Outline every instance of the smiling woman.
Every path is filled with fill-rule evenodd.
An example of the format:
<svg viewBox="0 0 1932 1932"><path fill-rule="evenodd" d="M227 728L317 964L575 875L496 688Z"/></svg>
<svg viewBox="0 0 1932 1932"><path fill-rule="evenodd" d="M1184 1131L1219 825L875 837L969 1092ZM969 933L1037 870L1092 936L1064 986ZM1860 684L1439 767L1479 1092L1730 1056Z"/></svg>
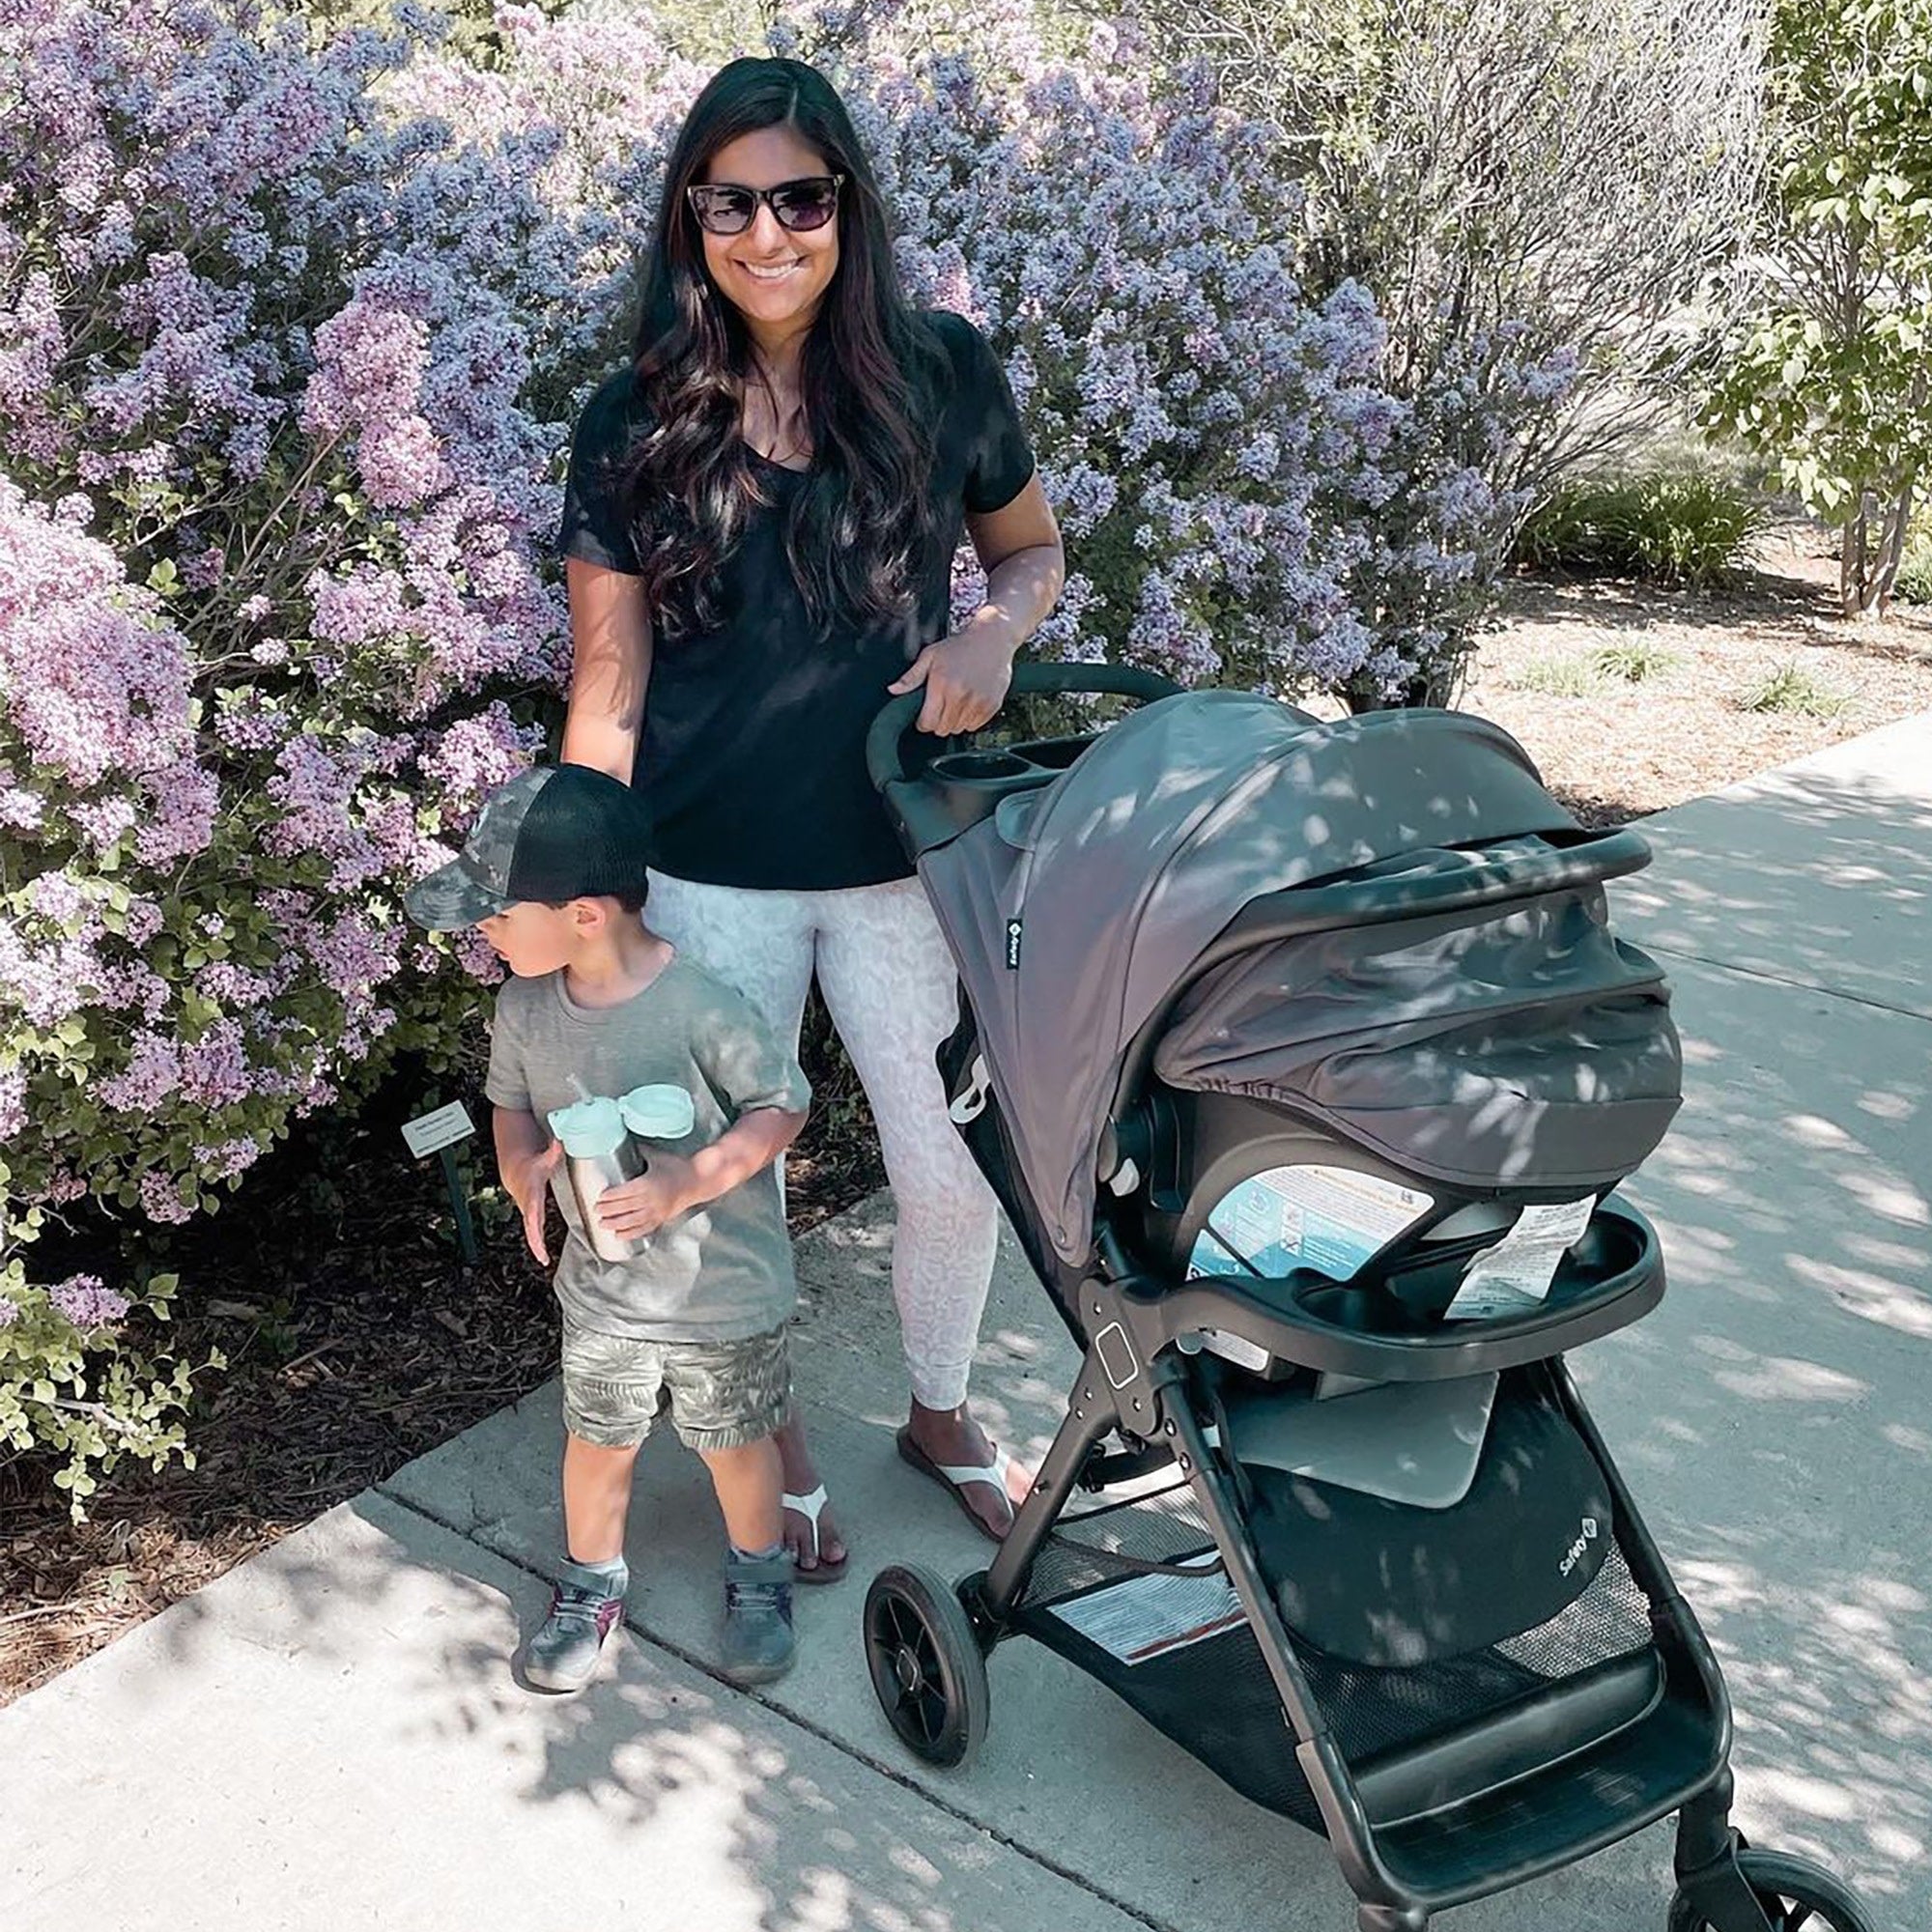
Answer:
<svg viewBox="0 0 1932 1932"><path fill-rule="evenodd" d="M814 316L838 265L839 253L836 215L842 176L811 172L823 162L790 128L759 128L722 148L711 159L709 182L691 185L686 192L703 234L704 262L714 283L750 322L780 327L797 316ZM768 188L736 177L780 177ZM758 393L770 401L771 389L761 368ZM776 447L763 453L779 459ZM787 180L786 170L803 170Z"/></svg>
<svg viewBox="0 0 1932 1932"><path fill-rule="evenodd" d="M912 309L899 285L889 210L843 104L821 73L793 60L733 61L695 102L669 155L631 361L594 393L576 430L564 521L575 668L563 754L639 785L654 814L652 923L745 994L793 1048L813 976L868 1094L900 1214L893 1269L913 1397L901 1452L947 1487L989 1536L1003 1535L1025 1482L966 1413L967 1378L997 1241L995 1202L950 1123L933 1053L956 1021L955 979L934 918L866 776L865 732L891 693L923 690L920 729L944 733L979 727L1000 708L1015 653L1050 610L1064 579L1062 545L1003 366L964 317ZM842 1550L797 1427L781 1437L790 1500L786 1535L804 1571ZM968 539L989 580L983 606L951 629L952 562Z"/></svg>

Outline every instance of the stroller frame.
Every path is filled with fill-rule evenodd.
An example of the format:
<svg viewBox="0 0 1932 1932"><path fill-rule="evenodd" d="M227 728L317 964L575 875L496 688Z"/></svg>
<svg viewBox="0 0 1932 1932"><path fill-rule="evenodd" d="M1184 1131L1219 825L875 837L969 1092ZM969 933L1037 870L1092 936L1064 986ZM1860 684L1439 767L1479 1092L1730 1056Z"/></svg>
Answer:
<svg viewBox="0 0 1932 1932"><path fill-rule="evenodd" d="M1097 1274L1081 1287L1093 1341L1069 1397L1068 1413L993 1565L957 1586L985 1653L1014 1634L1009 1624L1046 1540L1081 1491L1117 1474L1173 1460L1207 1522L1280 1698L1294 1756L1315 1799L1345 1879L1359 1899L1359 1932L1423 1932L1432 1912L1517 1885L1592 1854L1674 1811L1681 1812L1675 1864L1681 1884L1716 1894L1734 1862L1730 1823L1729 1708L1720 1674L1704 1635L1679 1595L1561 1361L1550 1364L1550 1381L1564 1412L1601 1463L1613 1490L1616 1543L1651 1605L1661 1689L1645 1729L1621 1733L1599 1749L1600 1768L1641 1781L1641 1802L1594 1808L1562 1800L1563 1830L1536 1843L1520 1843L1472 1883L1466 1871L1421 1879L1416 1860L1391 1861L1376 1815L1380 1802L1398 1802L1416 1772L1482 1794L1533 1742L1549 1761L1545 1776L1574 1781L1580 1766L1563 1746L1566 1722L1586 1732L1636 1675L1574 1692L1568 1685L1421 1749L1410 1763L1400 1753L1364 1777L1350 1769L1329 1730L1239 1523L1219 1461L1188 1396L1186 1361L1174 1343L1211 1307L1214 1325L1290 1360L1304 1338L1201 1284L1175 1293L1130 1272L1116 1279ZM1729 1918L1705 1906L1710 1923L1745 1932L1770 1925L1741 1881ZM1430 1839L1480 1828L1480 1800L1452 1807L1467 1816L1425 1821ZM1158 1446L1124 1458L1109 1472L1099 1446L1113 1433ZM1686 1736L1700 1741L1694 1770L1683 1769ZM1520 1807L1526 1795L1513 1778L1501 1802Z"/></svg>
<svg viewBox="0 0 1932 1932"><path fill-rule="evenodd" d="M1731 1713L1720 1669L1569 1375L1563 1351L1634 1321L1662 1298L1665 1277L1654 1232L1633 1208L1605 1198L1591 1220L1615 1232L1623 1266L1565 1304L1421 1335L1375 1335L1329 1321L1296 1302L1290 1282L1215 1275L1178 1283L1141 1264L1100 1196L1093 1256L1076 1271L1046 1250L1012 1162L990 1163L980 1160L1084 1354L1061 1427L993 1563L949 1587L928 1573L895 1565L875 1577L865 1611L867 1662L880 1700L899 1739L934 1765L963 1763L988 1719L983 1661L1002 1643L1025 1634L1025 1598L1042 1554L1082 1495L1166 1469L1178 1470L1237 1599L1278 1701L1290 1749L1358 1907L1358 1932L1426 1932L1432 1914L1567 1866L1676 1813L1671 1932L1775 1932L1788 1900L1811 1906L1830 1932L1872 1932L1861 1906L1830 1873L1804 1861L1752 1852L1732 1826ZM1610 1540L1648 1608L1650 1642L1421 1739L1350 1762L1263 1575L1233 1492L1240 1474L1202 1418L1212 1409L1206 1358L1179 1346L1207 1327L1299 1368L1395 1383L1517 1372L1557 1408L1601 1468L1612 1503ZM922 850L984 816L1012 780L981 781L985 760L961 759L963 783L920 792L905 781L898 743L919 703L917 693L881 712L869 747L872 772L913 847ZM1167 681L1114 667L1022 667L1014 691L1108 691L1146 700L1173 692ZM1129 1084L1145 1084L1152 1037L1179 987L1127 1055ZM936 1737L906 1717L913 1698L943 1698L948 1719ZM1645 863L1643 843L1624 833L1627 847L1604 854L1601 875ZM996 1098L977 1135L1003 1136Z"/></svg>

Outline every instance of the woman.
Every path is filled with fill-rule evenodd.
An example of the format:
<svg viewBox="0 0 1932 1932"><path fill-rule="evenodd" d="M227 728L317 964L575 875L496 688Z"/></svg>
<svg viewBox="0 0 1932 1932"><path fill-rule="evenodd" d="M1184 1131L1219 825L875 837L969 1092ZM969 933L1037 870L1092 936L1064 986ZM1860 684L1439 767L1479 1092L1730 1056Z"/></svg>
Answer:
<svg viewBox="0 0 1932 1932"><path fill-rule="evenodd" d="M748 58L724 67L696 101L670 155L632 361L587 404L574 441L563 529L575 666L562 755L638 782L657 815L651 924L743 990L794 1044L812 975L867 1093L898 1209L893 1281L913 1393L899 1452L947 1487L986 1535L1003 1536L1028 1482L967 1413L966 1386L997 1242L997 1207L949 1121L933 1054L955 1021L955 977L932 914L867 781L862 749L867 724L891 694L923 691L918 728L943 734L982 725L1003 702L1014 655L1051 608L1065 577L1061 541L999 361L968 322L909 308L895 270L888 213L843 105L823 75L796 61ZM796 1420L783 1432L787 1542L804 1577L841 1572L844 1553ZM963 527L989 578L984 604L949 635L950 565Z"/></svg>

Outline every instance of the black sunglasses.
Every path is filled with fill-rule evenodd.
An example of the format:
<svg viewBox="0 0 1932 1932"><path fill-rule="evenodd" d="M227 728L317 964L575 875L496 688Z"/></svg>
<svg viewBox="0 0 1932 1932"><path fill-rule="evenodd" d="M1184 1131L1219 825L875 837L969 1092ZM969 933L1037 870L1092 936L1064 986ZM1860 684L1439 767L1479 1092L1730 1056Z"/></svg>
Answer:
<svg viewBox="0 0 1932 1932"><path fill-rule="evenodd" d="M802 178L763 189L732 184L705 184L687 186L687 198L701 228L716 236L733 236L744 232L754 221L759 202L769 207L780 225L788 232L808 232L823 227L836 213L843 174Z"/></svg>

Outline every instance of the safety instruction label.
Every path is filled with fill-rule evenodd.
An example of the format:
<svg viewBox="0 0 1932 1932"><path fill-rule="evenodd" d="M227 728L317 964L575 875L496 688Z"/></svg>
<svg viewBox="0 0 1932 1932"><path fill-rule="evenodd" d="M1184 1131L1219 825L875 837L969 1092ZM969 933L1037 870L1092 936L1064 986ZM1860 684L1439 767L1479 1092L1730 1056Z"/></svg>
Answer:
<svg viewBox="0 0 1932 1932"><path fill-rule="evenodd" d="M1130 1667L1240 1627L1246 1619L1236 1591L1224 1574L1197 1576L1144 1574L1052 1606L1054 1615ZM1217 1563L1217 1553L1211 1550L1177 1560L1203 1569Z"/></svg>
<svg viewBox="0 0 1932 1932"><path fill-rule="evenodd" d="M1272 1169L1239 1182L1215 1207L1190 1256L1189 1277L1249 1270L1264 1275L1280 1275L1296 1266L1311 1267L1337 1280L1346 1280L1435 1204L1428 1192L1351 1170L1319 1164Z"/></svg>
<svg viewBox="0 0 1932 1932"><path fill-rule="evenodd" d="M1563 1256L1585 1231L1596 1203L1593 1194L1574 1203L1523 1207L1519 1219L1502 1239L1474 1259L1445 1313L1445 1320L1479 1320L1521 1311L1546 1299Z"/></svg>

